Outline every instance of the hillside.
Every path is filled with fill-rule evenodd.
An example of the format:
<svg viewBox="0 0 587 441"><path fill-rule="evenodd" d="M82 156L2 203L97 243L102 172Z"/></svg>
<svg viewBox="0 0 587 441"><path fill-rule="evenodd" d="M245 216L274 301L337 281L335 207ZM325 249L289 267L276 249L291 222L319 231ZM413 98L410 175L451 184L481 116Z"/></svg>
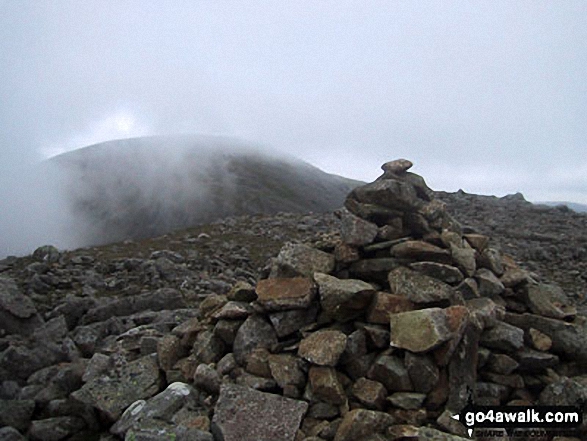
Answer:
<svg viewBox="0 0 587 441"><path fill-rule="evenodd" d="M302 161L293 158L283 157L224 138L185 136L171 137L149 137L110 141L63 154L50 160L51 165L57 167L60 175L64 177L69 206L76 225L79 246L152 237L176 230L210 222L228 216L251 214L273 214L281 211L294 213L325 212L341 207L345 196L359 182L326 173Z"/></svg>

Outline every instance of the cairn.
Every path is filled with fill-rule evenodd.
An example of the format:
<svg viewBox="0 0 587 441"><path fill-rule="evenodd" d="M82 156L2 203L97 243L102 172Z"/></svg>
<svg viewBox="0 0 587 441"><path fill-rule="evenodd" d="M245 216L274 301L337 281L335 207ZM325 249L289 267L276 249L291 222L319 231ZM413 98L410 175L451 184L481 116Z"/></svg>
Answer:
<svg viewBox="0 0 587 441"><path fill-rule="evenodd" d="M419 175L410 172L411 161L399 160L383 164L383 175L375 181L352 190L338 214L341 232L317 247L288 242L254 286L240 281L225 295L208 295L196 311L187 309L178 290L164 289L94 307L84 314L72 340L64 316L58 316L46 324L44 334L58 336L73 361L27 372L25 348L8 346L0 356L0 365L6 372L17 372L22 365L27 384L17 399L0 400L0 440L34 439L72 439L83 430L110 430L100 441L169 439L205 441L392 441L426 439L454 441L469 439L466 427L452 417L471 402L477 405L579 405L587 400L587 323L558 286L541 282L491 245L491 239L457 223ZM15 285L3 280L5 318L36 329L38 319ZM90 324L115 314L114 307L133 317L136 328L113 333L99 353L95 348L96 337ZM141 311L168 309L163 321L148 327L149 316ZM4 381L2 392L6 397L17 382Z"/></svg>

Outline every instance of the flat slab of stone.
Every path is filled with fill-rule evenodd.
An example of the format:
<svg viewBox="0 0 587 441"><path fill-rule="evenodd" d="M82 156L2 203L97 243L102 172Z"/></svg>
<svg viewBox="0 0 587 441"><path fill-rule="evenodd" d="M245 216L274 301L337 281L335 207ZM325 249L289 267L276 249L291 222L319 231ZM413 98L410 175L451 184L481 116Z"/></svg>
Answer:
<svg viewBox="0 0 587 441"><path fill-rule="evenodd" d="M448 284L405 267L399 267L390 272L388 276L388 280L392 293L402 295L406 297L411 301L415 303L429 303L452 299L455 295L454 289Z"/></svg>
<svg viewBox="0 0 587 441"><path fill-rule="evenodd" d="M316 290L313 281L308 278L297 277L295 278L271 279L266 279L258 281L256 288L256 292L258 297L258 301L266 310L275 311L294 309L304 309L308 307L315 296Z"/></svg>
<svg viewBox="0 0 587 441"><path fill-rule="evenodd" d="M351 279L341 279L322 273L314 273L314 279L319 288L320 303L324 311L331 317L341 321L349 320L362 314L365 308L370 304L372 296L375 291L371 285L363 281Z"/></svg>
<svg viewBox="0 0 587 441"><path fill-rule="evenodd" d="M118 375L106 376L101 376L88 382L80 389L71 394L74 399L94 407L102 412L112 421L117 420L128 406L138 400L149 398L159 392L161 381L160 370L155 356L145 356L122 367Z"/></svg>
<svg viewBox="0 0 587 441"><path fill-rule="evenodd" d="M215 413L212 421L211 430L216 439L221 439L225 441L249 441L274 440L293 441L302 419L308 408L308 403L268 393L261 392L245 387L232 384L222 384L219 397L215 409Z"/></svg>
<svg viewBox="0 0 587 441"><path fill-rule="evenodd" d="M300 342L298 353L301 357L314 364L325 366L335 366L346 347L347 339L345 334L336 330L321 330L311 334Z"/></svg>
<svg viewBox="0 0 587 441"><path fill-rule="evenodd" d="M330 273L335 268L335 260L333 255L303 244L288 243L283 246L275 260L276 267L271 270L270 278L294 277L296 276L309 277L316 272Z"/></svg>
<svg viewBox="0 0 587 441"><path fill-rule="evenodd" d="M453 337L448 321L448 318L445 310L440 308L429 308L418 310L395 314L390 315L390 346L405 349L415 353L427 352L439 346Z"/></svg>

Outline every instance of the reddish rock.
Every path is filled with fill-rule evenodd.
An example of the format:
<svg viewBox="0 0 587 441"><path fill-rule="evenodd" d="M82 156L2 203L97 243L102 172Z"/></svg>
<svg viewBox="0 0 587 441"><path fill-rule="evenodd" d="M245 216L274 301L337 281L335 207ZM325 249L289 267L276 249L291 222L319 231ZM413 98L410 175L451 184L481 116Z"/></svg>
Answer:
<svg viewBox="0 0 587 441"><path fill-rule="evenodd" d="M316 294L316 289L311 279L307 278L295 277L297 278L271 279L260 280L257 284L256 290L258 298L258 302L267 310L274 311L294 309L304 309L309 307Z"/></svg>

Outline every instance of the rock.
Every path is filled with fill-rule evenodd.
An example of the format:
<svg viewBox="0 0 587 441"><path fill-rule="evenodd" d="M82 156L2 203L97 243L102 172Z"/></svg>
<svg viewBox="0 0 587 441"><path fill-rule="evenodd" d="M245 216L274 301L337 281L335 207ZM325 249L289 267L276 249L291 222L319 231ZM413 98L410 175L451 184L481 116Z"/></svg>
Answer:
<svg viewBox="0 0 587 441"><path fill-rule="evenodd" d="M126 434L125 440L134 436L138 439L160 439L164 437L168 439L200 439L212 440L210 433L207 437L202 438L200 433L190 433L194 438L186 437L186 433L191 429L202 429L197 424L198 413L191 410L196 406L196 390L185 383L176 382L171 384L163 391L148 400L139 400L131 404L116 423L110 429L111 433L122 437ZM160 438L153 438L158 433Z"/></svg>
<svg viewBox="0 0 587 441"><path fill-rule="evenodd" d="M519 370L527 372L540 372L547 368L553 367L559 364L559 357L553 354L551 354L533 350L529 348L523 348L515 353L514 356L519 364Z"/></svg>
<svg viewBox="0 0 587 441"><path fill-rule="evenodd" d="M411 301L415 303L429 303L443 301L448 301L455 296L455 292L451 286L433 278L420 274L417 272L404 267L400 267L391 271L388 276L388 280L392 293L405 296Z"/></svg>
<svg viewBox="0 0 587 441"><path fill-rule="evenodd" d="M364 313L364 309L368 306L375 291L371 285L363 281L350 279L343 280L321 273L314 273L314 279L319 288L320 303L324 311L331 317L337 320L342 321L350 320Z"/></svg>
<svg viewBox="0 0 587 441"><path fill-rule="evenodd" d="M26 438L19 433L15 428L8 426L0 428L0 441L26 441Z"/></svg>
<svg viewBox="0 0 587 441"><path fill-rule="evenodd" d="M573 378L562 377L545 387L540 394L539 401L539 405L552 406L577 406L582 407L587 400L587 386L582 382L578 381Z"/></svg>
<svg viewBox="0 0 587 441"><path fill-rule="evenodd" d="M416 262L409 265L410 268L423 274L434 278L451 285L455 285L463 281L464 277L461 271L457 268L453 266L435 262L425 261L420 262Z"/></svg>
<svg viewBox="0 0 587 441"><path fill-rule="evenodd" d="M372 380L377 381L383 384L389 392L396 391L412 391L413 387L406 369L401 359L396 356L391 355L380 355L375 361L368 372L367 377Z"/></svg>
<svg viewBox="0 0 587 441"><path fill-rule="evenodd" d="M303 416L309 407L307 403L271 394L259 392L248 388L230 384L222 384L219 399L216 406L211 428L214 438L226 441L247 441L272 440L294 441L295 437Z"/></svg>
<svg viewBox="0 0 587 441"><path fill-rule="evenodd" d="M306 277L311 277L315 272L330 273L335 267L334 256L306 245L300 244L289 243L283 246L275 261L275 266L271 271L270 278L297 277L297 276Z"/></svg>
<svg viewBox="0 0 587 441"><path fill-rule="evenodd" d="M560 287L552 284L530 284L527 289L528 305L532 313L548 317L562 320L574 317L578 312Z"/></svg>
<svg viewBox="0 0 587 441"><path fill-rule="evenodd" d="M457 293L461 295L464 300L468 300L481 297L480 296L478 288L478 285L475 279L468 277L461 282L456 288Z"/></svg>
<svg viewBox="0 0 587 441"><path fill-rule="evenodd" d="M41 441L58 441L75 434L85 428L86 424L82 418L70 416L64 416L32 421L29 433L29 435L32 440Z"/></svg>
<svg viewBox="0 0 587 441"><path fill-rule="evenodd" d="M335 369L330 367L316 366L311 366L308 373L308 384L310 388L312 396L316 399L335 405L341 405L346 401L346 397L343 386L340 382Z"/></svg>
<svg viewBox="0 0 587 441"><path fill-rule="evenodd" d="M439 379L439 369L430 356L425 354L415 354L409 351L406 351L404 363L413 387L414 391L427 394L433 390Z"/></svg>
<svg viewBox="0 0 587 441"><path fill-rule="evenodd" d="M106 320L111 317L116 316L127 316L142 311L149 310L153 311L181 309L187 306L180 292L174 289L168 288L162 288L153 292L130 297L124 297L113 301L105 305L90 309L84 316L82 320L82 324L87 324Z"/></svg>
<svg viewBox="0 0 587 441"><path fill-rule="evenodd" d="M247 282L239 281L234 284L230 291L226 295L228 300L234 301L245 302L250 302L256 300L257 296L255 289L252 285Z"/></svg>
<svg viewBox="0 0 587 441"><path fill-rule="evenodd" d="M311 334L301 341L298 352L299 356L314 364L325 366L335 366L346 347L347 337L342 332L335 330L321 330Z"/></svg>
<svg viewBox="0 0 587 441"><path fill-rule="evenodd" d="M552 351L557 354L563 355L568 358L579 360L587 360L587 321L577 318L574 323L568 323L563 321L527 313L521 314L507 313L505 320L509 323L525 330L532 328L536 329L552 338Z"/></svg>
<svg viewBox="0 0 587 441"><path fill-rule="evenodd" d="M480 343L488 348L510 352L514 352L523 346L523 339L524 333L522 329L503 322L499 322L493 327L484 331L481 336Z"/></svg>
<svg viewBox="0 0 587 441"><path fill-rule="evenodd" d="M240 365L244 365L247 355L251 353L255 348L260 348L271 349L277 342L277 336L271 324L265 319L258 315L253 315L248 318L239 329L236 335L233 346L233 350L236 360Z"/></svg>
<svg viewBox="0 0 587 441"><path fill-rule="evenodd" d="M210 315L213 319L218 320L233 320L246 319L250 315L254 313L254 308L246 302L228 301L228 302L221 307L221 308Z"/></svg>
<svg viewBox="0 0 587 441"><path fill-rule="evenodd" d="M388 400L392 405L403 409L410 410L415 410L421 407L423 403L426 398L426 394L421 393L409 392L396 392L389 396Z"/></svg>
<svg viewBox="0 0 587 441"><path fill-rule="evenodd" d="M0 400L0 426L10 426L24 433L29 426L35 409L35 400Z"/></svg>
<svg viewBox="0 0 587 441"><path fill-rule="evenodd" d="M366 316L366 320L371 323L384 324L388 324L390 319L390 314L410 311L415 309L415 305L404 296L378 291L374 295Z"/></svg>
<svg viewBox="0 0 587 441"><path fill-rule="evenodd" d="M195 359L200 363L208 364L217 362L225 355L225 346L223 341L210 330L206 330L198 335L193 345L192 353ZM236 337L235 339L235 347L236 345Z"/></svg>
<svg viewBox="0 0 587 441"><path fill-rule="evenodd" d="M314 304L307 309L303 309L278 312L269 314L270 321L273 326L278 337L284 337L298 331L305 326L314 322L318 313L318 305Z"/></svg>
<svg viewBox="0 0 587 441"><path fill-rule="evenodd" d="M349 269L350 272L353 276L363 280L371 280L385 282L387 281L387 277L390 271L401 266L404 261L394 258L378 258L362 259L352 263Z"/></svg>
<svg viewBox="0 0 587 441"><path fill-rule="evenodd" d="M184 354L180 339L173 335L166 335L157 341L157 354L160 367L165 371L169 371Z"/></svg>
<svg viewBox="0 0 587 441"><path fill-rule="evenodd" d="M316 289L311 279L298 277L299 278L268 279L260 280L257 284L256 290L258 297L258 302L268 311L275 311L295 309L304 309L309 307L316 294Z"/></svg>
<svg viewBox="0 0 587 441"><path fill-rule="evenodd" d="M519 367L519 363L511 357L505 354L491 353L487 362L486 366L489 371L496 373L506 375L510 374Z"/></svg>
<svg viewBox="0 0 587 441"><path fill-rule="evenodd" d="M299 358L289 354L273 354L269 356L268 360L271 376L283 390L288 386L294 386L298 388L303 388L306 382L305 375L301 367L301 361Z"/></svg>
<svg viewBox="0 0 587 441"><path fill-rule="evenodd" d="M449 327L446 312L440 308L428 308L425 309L394 314L390 315L390 346L409 350L414 353L427 352L439 346L453 337L453 335Z"/></svg>
<svg viewBox="0 0 587 441"><path fill-rule="evenodd" d="M394 418L384 412L362 409L354 409L347 413L343 418L334 438L334 441L352 441L366 439L369 435L380 434L384 434L388 428L395 423Z"/></svg>
<svg viewBox="0 0 587 441"><path fill-rule="evenodd" d="M109 376L101 376L88 382L80 389L70 395L78 401L92 406L101 411L110 421L116 421L121 415L124 409L137 400L151 397L159 391L161 383L161 378L157 361L155 356L150 355L138 359L125 365L117 372L111 372Z"/></svg>
<svg viewBox="0 0 587 441"><path fill-rule="evenodd" d="M360 378L352 385L351 392L352 396L362 404L369 409L382 410L385 404L385 399L387 395L387 391L382 383L364 378Z"/></svg>
<svg viewBox="0 0 587 441"><path fill-rule="evenodd" d="M216 370L209 365L204 364L200 364L196 369L194 376L194 386L211 394L218 394L219 392L221 380Z"/></svg>
<svg viewBox="0 0 587 441"><path fill-rule="evenodd" d="M529 340L532 346L536 349L542 351L549 351L552 346L552 339L547 335L533 328L529 328L527 335Z"/></svg>
<svg viewBox="0 0 587 441"><path fill-rule="evenodd" d="M505 271L502 261L501 254L496 249L492 248L486 248L477 256L479 256L478 260L479 262L478 266L481 268L486 268L499 277L503 275Z"/></svg>
<svg viewBox="0 0 587 441"><path fill-rule="evenodd" d="M339 213L341 224L341 236L343 243L353 246L362 246L371 243L375 238L378 232L378 228L376 224L363 219L351 213L347 209L343 208Z"/></svg>
<svg viewBox="0 0 587 441"><path fill-rule="evenodd" d="M228 347L232 347L237 334L238 330L244 322L244 320L219 320L216 324L213 331L214 335L221 339Z"/></svg>
<svg viewBox="0 0 587 441"><path fill-rule="evenodd" d="M59 261L61 255L58 249L51 245L44 245L34 250L32 256L35 260L43 262L50 264L55 263Z"/></svg>
<svg viewBox="0 0 587 441"><path fill-rule="evenodd" d="M450 254L448 250L438 247L427 242L421 241L410 240L408 241L402 242L392 247L390 251L392 257L400 258L413 259L419 261L430 261L442 263L450 263Z"/></svg>
<svg viewBox="0 0 587 441"><path fill-rule="evenodd" d="M481 234L470 233L463 235L464 239L476 250L480 253L484 251L487 246L489 242L489 237Z"/></svg>
<svg viewBox="0 0 587 441"><path fill-rule="evenodd" d="M453 356L448 365L448 401L445 408L458 413L468 402L472 397L477 379L477 357L481 332L481 328L474 322L470 321L465 330L462 338Z"/></svg>
<svg viewBox="0 0 587 441"><path fill-rule="evenodd" d="M523 283L528 282L529 276L527 272L518 268L508 268L505 272L500 278L501 281L506 288L513 288Z"/></svg>
<svg viewBox="0 0 587 441"><path fill-rule="evenodd" d="M385 173L389 173L395 175L403 176L407 170L408 170L414 165L411 161L404 159L399 159L384 163L381 168Z"/></svg>
<svg viewBox="0 0 587 441"><path fill-rule="evenodd" d="M7 277L0 277L0 330L4 330L7 334L13 334L30 335L37 327L41 326L43 322L42 318L38 315L36 307L30 298L22 294L15 282Z"/></svg>
<svg viewBox="0 0 587 441"><path fill-rule="evenodd" d="M489 270L485 268L479 268L475 273L475 278L478 283L478 287L480 295L484 297L494 297L500 295L505 289L505 288L501 281L496 277L494 273Z"/></svg>
<svg viewBox="0 0 587 441"><path fill-rule="evenodd" d="M465 304L470 312L471 319L477 322L481 328L492 328L505 318L505 308L497 304L492 300L488 298L483 297L481 298L471 299L466 301Z"/></svg>
<svg viewBox="0 0 587 441"><path fill-rule="evenodd" d="M379 180L356 188L350 193L345 202L345 206L353 213L352 204L349 204L349 200L354 200L363 204L371 204L394 210L410 212L414 212L423 207L425 202L419 198L414 186L402 180L401 179L387 179Z"/></svg>
<svg viewBox="0 0 587 441"><path fill-rule="evenodd" d="M454 261L456 265L463 273L467 277L471 277L475 274L477 266L476 265L476 253L474 249L464 246L457 246L451 243L450 248L451 257Z"/></svg>

